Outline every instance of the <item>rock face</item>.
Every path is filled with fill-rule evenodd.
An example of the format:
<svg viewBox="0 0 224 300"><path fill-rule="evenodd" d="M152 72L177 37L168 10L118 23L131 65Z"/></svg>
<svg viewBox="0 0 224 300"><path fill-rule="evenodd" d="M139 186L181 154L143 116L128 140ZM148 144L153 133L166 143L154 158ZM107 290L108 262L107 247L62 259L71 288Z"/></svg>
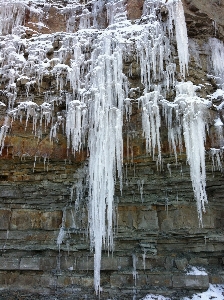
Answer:
<svg viewBox="0 0 224 300"><path fill-rule="evenodd" d="M2 23L1 49L2 61L7 57L9 67L1 68L0 122L7 127L7 137L2 139L3 129L0 137L2 152L0 159L0 234L1 244L0 269L0 290L21 291L51 295L55 295L60 299L97 299L94 293L94 255L88 237L88 176L89 148L85 145L78 151L69 146L65 132L67 94L73 92L66 76L72 66L72 58L62 41L66 36L80 30L80 23L94 23L93 16L87 17L93 7L93 1L81 1L74 7L71 1L42 1L38 4L24 1L24 5L13 6L14 20L12 28L17 28L13 35L21 37L11 43L12 50L4 48L11 29ZM160 293L178 300L184 294L207 289L210 283L224 283L223 261L224 241L224 198L224 182L221 165L223 153L220 149L223 145L222 126L214 126L214 120L223 120L223 93L210 102L209 129L205 142L206 156L206 190L208 199L203 216L203 227L200 225L191 180L185 145L177 160L167 141L167 127L164 114L161 120L161 166L156 165L157 153L154 159L146 152L146 142L141 125L142 111L137 100L144 92L139 63L134 52L124 60L123 71L128 78L130 86L129 93L132 103L132 113L128 104L123 126L123 188L121 193L118 181L115 188L113 221L114 231L114 251L108 255L108 249L102 249L101 272L101 299L139 299L149 293ZM200 86L196 96L205 98L221 87L220 78L211 74L211 51L208 40L215 37L219 42L224 41L224 6L222 1L186 0L183 3L189 39L190 58L188 72L185 80ZM127 18L134 24L147 21L142 14L144 1L126 0ZM28 100L40 107L44 99L54 99L54 112L42 106L43 120L33 106L18 109L18 104ZM109 18L103 1L99 1L98 12L95 20L101 29L108 26ZM18 74L4 75L15 69L7 51L18 52L17 62L21 59ZM35 51L43 52L43 69L35 69ZM174 86L167 90L167 99L172 102L175 96ZM167 18L167 8L161 5L159 13L162 20ZM10 127L5 117L9 100L11 104ZM17 24L21 9L24 18L21 27ZM180 81L182 76L178 66L174 76ZM172 52L177 56L176 41L172 40ZM123 12L118 4L117 10L122 22ZM24 60L28 60L31 64L24 69ZM199 269L198 273L191 272L193 265ZM215 155L209 148L219 148ZM58 70L62 54L64 63ZM36 48L27 47L30 40ZM79 51L73 44L73 54ZM87 46L86 53L92 51Z"/></svg>

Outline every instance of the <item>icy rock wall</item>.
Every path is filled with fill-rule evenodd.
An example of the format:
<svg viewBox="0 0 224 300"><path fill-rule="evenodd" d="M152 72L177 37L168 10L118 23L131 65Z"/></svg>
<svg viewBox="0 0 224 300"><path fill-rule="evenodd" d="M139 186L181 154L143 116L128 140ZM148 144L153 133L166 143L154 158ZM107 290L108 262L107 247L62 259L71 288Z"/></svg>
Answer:
<svg viewBox="0 0 224 300"><path fill-rule="evenodd" d="M206 182L205 169L205 148L206 136L211 106L219 114L223 106L217 106L210 100L218 98L214 95L206 100L202 97L197 97L192 83L187 81L189 56L187 31L182 1L145 1L141 18L133 22L127 19L126 7L123 1L98 1L79 2L69 0L66 7L56 4L59 13L65 20L66 31L52 34L40 34L36 31L31 32L26 26L30 24L40 30L47 27L43 22L45 17L50 15L51 5L42 1L40 5L36 3L9 1L7 6L2 4L2 21L5 17L8 21L2 25L1 56L2 93L4 101L0 104L5 110L5 117L1 132L1 149L4 149L6 135L13 127L13 122L19 120L26 131L32 131L37 140L41 140L49 130L49 144L57 143L61 133L67 136L67 145L77 157L85 148L89 155L87 176L88 224L91 247L95 253L94 266L94 284L96 293L100 292L100 269L102 247L113 251L114 201L116 178L120 181L118 189L122 190L123 134L122 129L131 117L132 107L137 100L142 110L142 129L146 142L146 150L157 162L158 171L163 169L161 132L162 110L166 120L169 149L174 152L176 164L178 163L178 149L186 148L187 160L190 166L190 175L198 210L199 222L202 223L202 216L207 200L205 189ZM223 75L222 65L217 64L216 60L222 57L223 43L217 39L208 42L208 52L214 45L215 51L210 60L211 75ZM41 151L34 152L35 162L37 157L50 158L52 151L43 147ZM137 87L132 83L132 79L139 71L141 79ZM59 233L58 244L63 244L64 235L63 230ZM213 161L220 158L216 150L211 151ZM144 197L142 180L140 181L141 199ZM32 156L28 149L21 157ZM26 21L28 14L35 22ZM170 95L175 88L177 94ZM104 22L100 17L103 13ZM12 13L9 17L9 7Z"/></svg>

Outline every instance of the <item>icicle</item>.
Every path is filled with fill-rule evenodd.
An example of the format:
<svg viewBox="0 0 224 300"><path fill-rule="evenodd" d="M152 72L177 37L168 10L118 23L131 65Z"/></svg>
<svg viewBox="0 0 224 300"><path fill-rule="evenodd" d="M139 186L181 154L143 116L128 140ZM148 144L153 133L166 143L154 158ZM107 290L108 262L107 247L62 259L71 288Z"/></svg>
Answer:
<svg viewBox="0 0 224 300"><path fill-rule="evenodd" d="M144 271L146 268L146 254L147 252L145 248L144 249L144 253L142 254L143 266Z"/></svg>
<svg viewBox="0 0 224 300"><path fill-rule="evenodd" d="M85 29L90 28L90 20L91 14L88 9L84 8L86 9L83 9L82 14L80 17L80 20L79 29Z"/></svg>
<svg viewBox="0 0 224 300"><path fill-rule="evenodd" d="M140 193L141 198L141 202L143 202L143 191L144 183L144 179L140 180L137 181L138 189Z"/></svg>
<svg viewBox="0 0 224 300"><path fill-rule="evenodd" d="M74 100L69 103L67 116L66 121L66 134L68 139L68 143L67 144L69 148L70 144L70 140L71 138L72 148L73 152L80 151L82 146L85 144L85 140L87 129L88 121L88 117L86 105L77 100Z"/></svg>
<svg viewBox="0 0 224 300"><path fill-rule="evenodd" d="M162 161L161 158L161 152L160 131L161 121L160 116L160 112L159 108L158 101L160 97L159 93L156 91L154 92L148 93L144 96L140 97L139 100L142 106L142 121L143 133L146 139L146 151L152 155L153 159L155 159L156 149L157 151L157 162L160 167Z"/></svg>
<svg viewBox="0 0 224 300"><path fill-rule="evenodd" d="M133 268L132 275L133 273L134 286L136 286L136 284L138 273L136 269L136 266L138 259L135 254L132 255L133 263Z"/></svg>
<svg viewBox="0 0 224 300"><path fill-rule="evenodd" d="M107 12L107 18L109 25L113 25L112 24L121 22L127 20L127 16L126 15L127 13L125 9L124 2L123 0L115 0L110 2L110 1L106 4Z"/></svg>
<svg viewBox="0 0 224 300"><path fill-rule="evenodd" d="M13 28L17 27L23 24L24 19L25 15L25 6L23 3L4 0L6 1L0 3L0 30L1 34L7 34L11 33Z"/></svg>
<svg viewBox="0 0 224 300"><path fill-rule="evenodd" d="M10 117L6 116L4 122L4 123L1 128L0 131L0 155L2 155L2 153L4 146L5 139L7 135L9 127L10 127L9 124L9 118Z"/></svg>
<svg viewBox="0 0 224 300"><path fill-rule="evenodd" d="M169 11L168 28L171 34L173 30L172 28L173 24L172 26L173 20L175 24L175 33L177 44L177 48L181 75L182 75L184 79L188 70L189 55L188 48L188 39L187 30L182 2L181 0L169 0L166 4Z"/></svg>
<svg viewBox="0 0 224 300"><path fill-rule="evenodd" d="M216 38L210 38L209 43L211 50L211 64L215 74L215 75L220 78L217 78L219 83L222 84L224 83L224 43Z"/></svg>
<svg viewBox="0 0 224 300"><path fill-rule="evenodd" d="M219 149L211 148L209 153L212 158L212 171L217 171L215 170L222 171L223 169L222 163L223 157L223 149Z"/></svg>
<svg viewBox="0 0 224 300"><path fill-rule="evenodd" d="M177 165L177 147L181 153L183 149L182 140L182 127L178 109L178 105L162 99L160 102L162 104L163 110L163 115L165 118L168 131L168 139L170 154L174 152L175 159Z"/></svg>
<svg viewBox="0 0 224 300"><path fill-rule="evenodd" d="M202 212L205 211L205 203L207 203L207 196L205 188L206 186L205 156L205 151L206 125L206 120L207 106L208 102L203 99L196 96L195 93L195 87L191 82L182 83L177 86L177 96L174 103L179 105L179 112L183 114L182 124L187 157L187 160L190 166L190 174L195 198L197 202L197 208L200 226L203 224L202 219Z"/></svg>

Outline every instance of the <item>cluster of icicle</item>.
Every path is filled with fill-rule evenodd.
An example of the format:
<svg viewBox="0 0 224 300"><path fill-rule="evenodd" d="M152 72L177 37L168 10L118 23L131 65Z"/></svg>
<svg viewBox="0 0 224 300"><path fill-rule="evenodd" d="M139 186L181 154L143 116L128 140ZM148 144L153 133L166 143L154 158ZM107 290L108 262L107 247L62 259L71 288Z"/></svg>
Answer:
<svg viewBox="0 0 224 300"><path fill-rule="evenodd" d="M84 4L80 5L79 1L69 1L69 5L61 11L67 15L67 33L34 36L30 39L22 38L25 31L23 24L25 11L21 1L8 1L10 7L1 2L1 34L11 33L2 38L0 42L1 49L0 56L1 63L0 74L7 84L4 93L8 100L7 115L0 132L0 145L3 150L5 137L12 121L17 118L33 119L33 130L35 135L41 136L43 122L51 127L51 139L55 138L65 116L68 146L72 148L74 155L87 144L89 154L88 171L88 205L89 231L91 247L94 252L94 284L96 293L100 293L100 276L101 254L103 247L113 251L113 213L115 182L117 177L122 188L123 143L122 136L123 118L126 112L127 119L131 112L131 103L128 79L123 72L123 60L133 61L133 57L139 62L144 93L138 100L142 110L142 124L148 153L157 158L158 168L162 163L160 134L161 120L161 107L167 123L170 148L177 160L177 148L183 149L182 135L185 144L192 182L200 223L207 199L205 188L206 183L205 166L205 139L207 120L207 101L196 96L195 88L191 82L177 83L175 78L176 70L176 62L171 51L173 40L176 39L180 70L180 75L183 81L188 71L188 40L183 8L181 0L145 0L142 17L134 25L128 20L123 0L96 0L91 2L92 8L91 12ZM40 106L32 100L32 87L41 92L42 80L47 76L51 78L58 95L46 93ZM98 17L105 6L107 11L108 28L102 28ZM54 106L64 101L66 105L65 115L54 115ZM212 60L214 69L220 73L216 58L223 55L220 44L216 43L217 52ZM166 92L171 88L176 88L176 97L173 103L166 101ZM167 20L163 21L157 10L162 7L166 10ZM17 86L24 86L24 95L19 98L17 94ZM60 47L54 49L52 45L60 40ZM60 234L58 245L62 243L64 235ZM48 53L55 54L51 59ZM2 22L5 17L7 22ZM28 54L25 59L24 53Z"/></svg>

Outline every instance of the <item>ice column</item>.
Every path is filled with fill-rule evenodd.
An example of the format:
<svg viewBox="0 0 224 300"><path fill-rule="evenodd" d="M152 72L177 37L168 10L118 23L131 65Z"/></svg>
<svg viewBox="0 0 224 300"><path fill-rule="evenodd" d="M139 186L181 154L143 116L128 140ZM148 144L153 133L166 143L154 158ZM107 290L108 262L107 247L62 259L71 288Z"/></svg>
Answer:
<svg viewBox="0 0 224 300"><path fill-rule="evenodd" d="M123 108L125 96L123 89L124 77L122 70L122 48L114 41L111 33L106 33L102 37L97 48L93 52L92 57L93 67L91 72L92 88L92 98L89 109L89 127L88 146L90 154L89 163L89 224L91 247L95 249L94 260L94 283L96 292L100 292L100 275L101 253L103 246L111 250L113 249L113 212L114 192L115 178L117 174L121 184L122 176L123 144L122 136L123 114Z"/></svg>
<svg viewBox="0 0 224 300"><path fill-rule="evenodd" d="M182 115L182 122L183 132L186 150L187 158L190 168L190 175L195 198L197 203L197 208L199 220L199 224L202 225L202 212L205 211L205 203L207 203L207 197L205 188L206 184L205 151L206 127L207 123L206 120L207 106L207 102L203 99L196 96L195 91L195 87L192 82L187 82L185 83L180 83L177 87L177 96L175 100L175 104L178 104L179 115Z"/></svg>
<svg viewBox="0 0 224 300"><path fill-rule="evenodd" d="M7 34L11 33L12 29L15 27L22 25L25 15L25 5L19 1L15 2L16 1L10 1L5 0L7 1L0 1L5 3L0 3L0 30L1 34Z"/></svg>
<svg viewBox="0 0 224 300"><path fill-rule="evenodd" d="M78 100L74 100L69 103L67 114L66 123L67 144L69 148L70 142L71 139L73 153L75 154L76 151L80 151L82 146L85 144L85 138L87 133L88 123L88 113L87 109L86 104L81 102Z"/></svg>
<svg viewBox="0 0 224 300"><path fill-rule="evenodd" d="M224 84L224 43L215 38L211 38L209 41L209 44L211 48L211 61L213 69L214 69L215 75L219 77L220 78L217 78L219 83Z"/></svg>
<svg viewBox="0 0 224 300"><path fill-rule="evenodd" d="M160 166L161 162L161 151L160 132L161 120L160 115L159 104L158 102L160 98L159 92L158 91L154 91L146 94L139 99L140 102L142 107L142 121L143 133L146 139L146 151L151 154L152 154L153 159L155 158L155 154L157 149L157 162Z"/></svg>
<svg viewBox="0 0 224 300"><path fill-rule="evenodd" d="M89 155L88 172L88 208L89 230L91 248L94 252L94 284L96 293L100 293L100 278L101 254L103 247L112 250L113 248L113 212L114 200L115 178L118 177L120 182L120 189L122 186L123 139L122 138L123 116L124 105L127 98L126 89L127 91L125 75L122 73L123 57L123 44L119 42L121 39L118 32L112 31L105 31L96 36L96 31L82 31L72 45L74 52L68 77L74 94L66 101L67 107L66 133L69 142L71 141L73 152L80 151L88 138L87 145ZM88 51L88 56L85 52L85 46L82 41L87 39L92 36L91 48L92 52Z"/></svg>
<svg viewBox="0 0 224 300"><path fill-rule="evenodd" d="M182 2L181 0L169 0L166 4L167 7L169 12L169 17L167 22L167 26L168 30L172 36L173 31L173 22L174 20L175 28L175 34L176 38L178 55L181 75L185 78L186 73L188 70L189 55L188 48L188 39L187 30Z"/></svg>
<svg viewBox="0 0 224 300"><path fill-rule="evenodd" d="M124 1L122 0L114 0L112 1L108 1L107 5L106 3L107 13L107 18L109 25L123 21L124 21L127 19L126 15L127 13L124 6Z"/></svg>

